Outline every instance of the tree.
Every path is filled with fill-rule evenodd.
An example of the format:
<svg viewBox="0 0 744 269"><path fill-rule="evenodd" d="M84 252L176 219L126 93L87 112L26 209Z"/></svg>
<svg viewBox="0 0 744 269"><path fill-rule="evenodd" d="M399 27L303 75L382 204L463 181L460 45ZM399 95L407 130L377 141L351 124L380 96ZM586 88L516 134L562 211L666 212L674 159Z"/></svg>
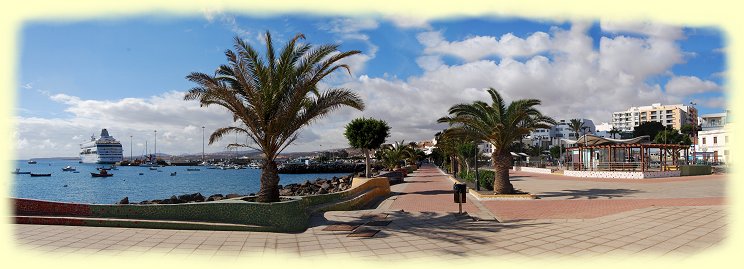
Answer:
<svg viewBox="0 0 744 269"><path fill-rule="evenodd" d="M657 133L657 134L654 138L654 143L665 144L674 144L691 145L692 142L689 136L684 134L679 133L676 129L668 128Z"/></svg>
<svg viewBox="0 0 744 269"><path fill-rule="evenodd" d="M634 127L633 134L634 137L638 137L642 136L647 135L652 139L656 137L657 134L661 131L665 129L665 127L659 122L654 121L651 121L642 123L638 126Z"/></svg>
<svg viewBox="0 0 744 269"><path fill-rule="evenodd" d="M620 130L614 127L612 127L608 132L614 140L615 136L615 134L620 134L621 132Z"/></svg>
<svg viewBox="0 0 744 269"><path fill-rule="evenodd" d="M579 135L579 133L585 125L584 126L584 122L580 119L571 119L569 123L567 124L570 130L574 132L576 138L578 139Z"/></svg>
<svg viewBox="0 0 744 269"><path fill-rule="evenodd" d="M346 89L336 88L319 91L317 84L327 76L340 69L344 69L350 73L348 65L337 63L343 59L361 52L355 50L342 52L338 51L340 44L328 44L316 46L297 42L305 37L300 33L287 42L280 51L276 51L269 31L265 35L265 55L261 55L249 44L238 37L234 37L234 50L225 51L227 63L219 66L213 75L196 72L189 74L186 78L199 86L191 89L184 97L185 100L198 100L202 107L217 105L225 108L233 114L233 120L242 123L244 128L232 126L217 129L210 135L209 144L213 144L227 134L238 133L247 135L255 145L230 144L234 146L243 146L255 149L262 153L263 163L257 202L279 202L279 178L277 166L274 160L286 147L296 140L301 129L319 118L327 115L336 109L346 106L360 110L364 109L364 103L358 95Z"/></svg>
<svg viewBox="0 0 744 269"><path fill-rule="evenodd" d="M544 115L534 107L541 104L540 100L534 99L523 99L513 101L507 106L498 92L491 87L487 91L492 101L490 105L482 101L476 101L470 104L458 104L451 107L448 111L450 115L439 119L439 123L448 123L452 126L464 129L476 137L478 141L482 140L493 144L492 162L495 170L494 192L501 194L513 193L514 189L509 180L509 170L511 166L511 155L508 147L517 140L538 128L550 128L556 121Z"/></svg>
<svg viewBox="0 0 744 269"><path fill-rule="evenodd" d="M408 145L403 143L405 141L397 142L396 140L395 144L382 148L380 155L386 167L390 170L400 167L401 162L409 158L415 154L412 148Z"/></svg>
<svg viewBox="0 0 744 269"><path fill-rule="evenodd" d="M564 145L561 144L559 147L558 145L550 147L550 153L553 159L559 159L561 154L565 151L565 149Z"/></svg>
<svg viewBox="0 0 744 269"><path fill-rule="evenodd" d="M379 148L384 143L386 138L389 137L390 128L385 121L369 118L358 118L351 121L345 128L344 136L346 137L352 147L362 149L365 155L365 177L370 177L370 155L369 151Z"/></svg>

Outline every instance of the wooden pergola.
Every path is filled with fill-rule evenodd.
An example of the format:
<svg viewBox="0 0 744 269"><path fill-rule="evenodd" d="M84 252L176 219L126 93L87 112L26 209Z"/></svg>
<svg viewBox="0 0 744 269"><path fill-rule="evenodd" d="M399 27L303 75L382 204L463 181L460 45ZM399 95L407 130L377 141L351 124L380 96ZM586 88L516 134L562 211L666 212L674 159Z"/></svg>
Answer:
<svg viewBox="0 0 744 269"><path fill-rule="evenodd" d="M594 145L585 145L579 142L577 147L566 148L566 156L571 158L566 163L570 162L569 166L572 170L583 171L670 171L679 169L680 164L687 164L688 160L688 153L689 145L669 144L637 143L619 143L615 140L604 139ZM684 152L684 160L680 163L680 150Z"/></svg>

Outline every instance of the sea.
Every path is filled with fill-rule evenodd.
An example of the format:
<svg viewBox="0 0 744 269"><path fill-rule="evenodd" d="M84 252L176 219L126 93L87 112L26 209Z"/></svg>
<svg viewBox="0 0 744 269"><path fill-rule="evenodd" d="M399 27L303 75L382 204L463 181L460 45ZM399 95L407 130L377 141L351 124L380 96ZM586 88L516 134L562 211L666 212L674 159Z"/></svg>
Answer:
<svg viewBox="0 0 744 269"><path fill-rule="evenodd" d="M200 166L173 166L157 167L157 170L151 170L147 167L118 166L116 170L108 170L115 176L100 178L91 176L90 172L98 172L96 168L110 165L80 163L76 160L54 159L39 159L37 164L28 164L26 160L15 161L13 171L17 168L37 174L51 173L51 177L32 177L28 174L13 174L12 197L53 201L98 204L115 204L125 197L132 203L148 200L169 198L173 195L200 193L206 197L215 194L225 194L235 193L243 195L259 192L261 169L210 169ZM324 174L280 174L280 185L303 182L320 178L344 177L350 173L326 173ZM66 166L73 166L79 173L61 171ZM188 168L199 168L201 171L187 171ZM176 176L170 176L173 171Z"/></svg>

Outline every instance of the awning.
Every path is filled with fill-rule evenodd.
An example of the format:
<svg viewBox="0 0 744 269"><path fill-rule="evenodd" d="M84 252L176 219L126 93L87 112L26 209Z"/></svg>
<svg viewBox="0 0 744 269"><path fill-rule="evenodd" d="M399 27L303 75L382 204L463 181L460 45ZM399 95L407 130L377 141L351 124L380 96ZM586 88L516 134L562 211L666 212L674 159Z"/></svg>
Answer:
<svg viewBox="0 0 744 269"><path fill-rule="evenodd" d="M528 157L530 156L524 153L518 153L519 155L524 157Z"/></svg>
<svg viewBox="0 0 744 269"><path fill-rule="evenodd" d="M513 156L518 156L516 157L520 156L516 154L517 153L511 152L509 153Z"/></svg>
<svg viewBox="0 0 744 269"><path fill-rule="evenodd" d="M650 139L648 135L633 138L629 139L614 139L602 137L590 134L586 134L575 140L567 139L562 139L560 140L569 144L578 144L584 146L604 145L619 144L645 144L650 143Z"/></svg>

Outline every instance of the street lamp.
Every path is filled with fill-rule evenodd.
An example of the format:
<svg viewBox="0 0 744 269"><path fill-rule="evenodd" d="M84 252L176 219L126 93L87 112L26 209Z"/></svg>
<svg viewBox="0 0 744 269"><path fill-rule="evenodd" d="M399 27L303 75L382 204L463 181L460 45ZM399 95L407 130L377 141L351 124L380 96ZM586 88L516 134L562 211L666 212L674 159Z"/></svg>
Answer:
<svg viewBox="0 0 744 269"><path fill-rule="evenodd" d="M133 153L132 149L133 141L132 135L130 135L130 160L129 158L130 165L131 165L133 157Z"/></svg>
<svg viewBox="0 0 744 269"><path fill-rule="evenodd" d="M478 166L479 144L480 143L476 143L475 146L474 166L475 172L475 179L476 191L480 191L479 181Z"/></svg>
<svg viewBox="0 0 744 269"><path fill-rule="evenodd" d="M154 130L154 154L155 162L157 165L157 130Z"/></svg>
<svg viewBox="0 0 744 269"><path fill-rule="evenodd" d="M581 127L581 128L584 134L584 146L586 149L587 145L586 129L588 129L591 127L585 126ZM583 166L585 161L586 163L587 161L587 160L583 160L581 165ZM582 149L581 154L582 152L582 156L584 155L584 151ZM591 155L590 155L587 157L591 158Z"/></svg>
<svg viewBox="0 0 744 269"><path fill-rule="evenodd" d="M204 132L205 128L204 126L200 127L202 128L203 138L202 140L203 144L202 161L203 165L205 162L205 139Z"/></svg>

